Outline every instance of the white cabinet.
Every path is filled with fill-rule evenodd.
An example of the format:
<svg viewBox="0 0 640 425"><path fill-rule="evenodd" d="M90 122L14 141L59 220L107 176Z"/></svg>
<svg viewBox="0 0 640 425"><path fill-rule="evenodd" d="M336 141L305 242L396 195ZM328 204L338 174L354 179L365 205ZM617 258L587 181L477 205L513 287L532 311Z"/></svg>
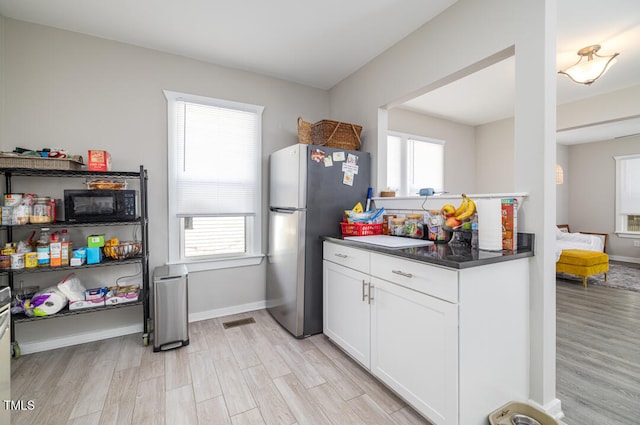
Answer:
<svg viewBox="0 0 640 425"><path fill-rule="evenodd" d="M323 269L323 332L345 351L364 366L370 368L370 281L368 273L369 265L369 252L325 243Z"/></svg>
<svg viewBox="0 0 640 425"><path fill-rule="evenodd" d="M435 425L485 425L490 412L509 401L528 399L528 302L529 270L526 258L458 270L328 242L324 242L324 333Z"/></svg>
<svg viewBox="0 0 640 425"><path fill-rule="evenodd" d="M458 366L458 326L457 305L406 288L383 280L372 277L371 281L374 295L371 313L371 372L403 397L419 411L427 416L436 424L457 424Z"/></svg>

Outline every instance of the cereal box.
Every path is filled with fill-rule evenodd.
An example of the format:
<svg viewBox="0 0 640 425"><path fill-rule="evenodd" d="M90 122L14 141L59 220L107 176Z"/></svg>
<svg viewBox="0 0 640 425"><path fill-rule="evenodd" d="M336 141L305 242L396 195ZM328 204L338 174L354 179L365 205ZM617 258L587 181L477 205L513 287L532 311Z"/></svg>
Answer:
<svg viewBox="0 0 640 425"><path fill-rule="evenodd" d="M101 150L88 150L88 170L93 171L111 171L111 166L112 164L111 159L111 155L107 151Z"/></svg>
<svg viewBox="0 0 640 425"><path fill-rule="evenodd" d="M502 218L502 249L513 251L517 250L517 200L513 198L506 198L501 200Z"/></svg>

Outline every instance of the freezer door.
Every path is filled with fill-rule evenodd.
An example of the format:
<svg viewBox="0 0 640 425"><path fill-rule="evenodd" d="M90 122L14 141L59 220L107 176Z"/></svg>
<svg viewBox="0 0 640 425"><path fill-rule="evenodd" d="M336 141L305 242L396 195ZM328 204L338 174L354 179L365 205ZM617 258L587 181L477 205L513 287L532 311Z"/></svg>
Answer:
<svg viewBox="0 0 640 425"><path fill-rule="evenodd" d="M278 322L296 337L303 337L304 303L304 294L305 248L304 237L306 229L306 210L270 210L269 249L267 269L267 309Z"/></svg>
<svg viewBox="0 0 640 425"><path fill-rule="evenodd" d="M281 208L298 209L306 207L306 198L307 176L306 167L307 145L300 144L296 144L275 152L271 154L269 164L270 169L269 192L269 206L273 208Z"/></svg>

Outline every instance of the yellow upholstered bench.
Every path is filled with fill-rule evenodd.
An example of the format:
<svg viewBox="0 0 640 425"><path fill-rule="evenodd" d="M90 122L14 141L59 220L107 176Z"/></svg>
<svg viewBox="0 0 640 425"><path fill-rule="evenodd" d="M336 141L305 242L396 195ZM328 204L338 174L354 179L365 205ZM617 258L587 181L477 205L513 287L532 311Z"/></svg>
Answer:
<svg viewBox="0 0 640 425"><path fill-rule="evenodd" d="M586 289L587 285L587 277L604 272L604 279L606 282L606 273L609 269L608 255L602 252L576 249L564 249L561 254L559 260L556 264L556 273L566 273L576 275L582 277L583 285Z"/></svg>

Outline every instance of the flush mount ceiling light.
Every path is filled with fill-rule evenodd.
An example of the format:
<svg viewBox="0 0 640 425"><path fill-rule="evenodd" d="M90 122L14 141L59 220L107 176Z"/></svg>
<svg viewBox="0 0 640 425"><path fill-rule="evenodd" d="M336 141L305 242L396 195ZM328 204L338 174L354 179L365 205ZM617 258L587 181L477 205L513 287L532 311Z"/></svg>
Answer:
<svg viewBox="0 0 640 425"><path fill-rule="evenodd" d="M572 80L577 83L589 85L601 77L616 60L615 59L620 53L616 53L610 56L601 56L597 54L598 50L602 47L599 45L593 45L580 49L577 53L580 57L578 62L565 70L560 70L559 73L567 75Z"/></svg>

